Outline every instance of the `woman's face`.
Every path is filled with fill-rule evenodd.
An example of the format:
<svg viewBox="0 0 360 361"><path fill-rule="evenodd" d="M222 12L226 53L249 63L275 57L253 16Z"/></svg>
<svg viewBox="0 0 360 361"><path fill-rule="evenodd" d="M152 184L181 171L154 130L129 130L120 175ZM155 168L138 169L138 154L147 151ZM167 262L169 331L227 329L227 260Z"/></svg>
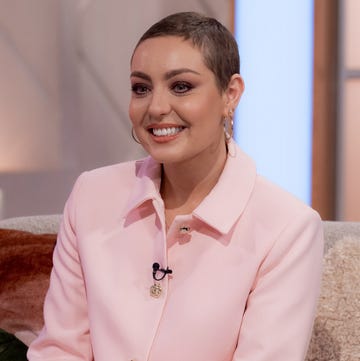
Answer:
<svg viewBox="0 0 360 361"><path fill-rule="evenodd" d="M217 88L214 74L205 66L201 51L194 47L190 41L174 36L168 36L147 39L138 46L133 55L131 66L131 79L132 95L129 107L129 114L136 134L145 149L153 158L162 163L174 163L194 160L214 162L214 157L224 156L225 152L223 117L227 115L229 110L226 105L226 95Z"/></svg>

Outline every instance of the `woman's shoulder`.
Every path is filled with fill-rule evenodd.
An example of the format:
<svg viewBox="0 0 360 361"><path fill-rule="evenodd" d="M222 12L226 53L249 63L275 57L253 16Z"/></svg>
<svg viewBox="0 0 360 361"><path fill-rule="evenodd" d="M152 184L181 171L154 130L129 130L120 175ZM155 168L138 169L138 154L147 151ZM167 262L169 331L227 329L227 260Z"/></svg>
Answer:
<svg viewBox="0 0 360 361"><path fill-rule="evenodd" d="M139 187L143 187L144 182L151 181L151 176L145 177L150 173L152 161L148 158L138 160L128 161L98 168L83 172L77 179L74 185L68 200L68 205L76 205L77 212L82 215L88 215L93 212L98 217L101 212L105 214L110 213L109 209L118 210L126 204L129 198ZM95 201L97 207L93 207Z"/></svg>
<svg viewBox="0 0 360 361"><path fill-rule="evenodd" d="M150 173L149 166L152 160L148 158L143 159L128 161L101 167L82 172L75 182L71 194L78 199L88 198L92 198L94 197L98 199L102 197L108 199L113 194L123 194L130 191L138 181L141 183L141 177ZM150 174L148 178L152 178Z"/></svg>
<svg viewBox="0 0 360 361"><path fill-rule="evenodd" d="M78 180L82 183L102 183L106 184L111 183L115 183L118 185L129 182L133 181L137 176L140 170L146 171L146 166L149 162L149 158L142 158L144 159L132 160L123 162L105 166L86 171L85 171L80 175Z"/></svg>
<svg viewBox="0 0 360 361"><path fill-rule="evenodd" d="M320 218L317 212L303 200L294 194L268 179L258 175L249 206L249 209L261 219L268 221L274 225L278 223L280 227L291 220L297 218L311 219L318 223Z"/></svg>

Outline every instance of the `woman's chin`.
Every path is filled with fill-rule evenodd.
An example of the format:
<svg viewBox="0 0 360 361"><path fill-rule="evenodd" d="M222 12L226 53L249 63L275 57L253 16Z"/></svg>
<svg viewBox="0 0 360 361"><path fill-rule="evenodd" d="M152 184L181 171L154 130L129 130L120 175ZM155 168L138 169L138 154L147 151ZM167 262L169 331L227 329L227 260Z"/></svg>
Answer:
<svg viewBox="0 0 360 361"><path fill-rule="evenodd" d="M180 162L182 159L182 158L179 153L180 152L158 151L150 151L149 154L153 159L159 163L165 164L176 163Z"/></svg>

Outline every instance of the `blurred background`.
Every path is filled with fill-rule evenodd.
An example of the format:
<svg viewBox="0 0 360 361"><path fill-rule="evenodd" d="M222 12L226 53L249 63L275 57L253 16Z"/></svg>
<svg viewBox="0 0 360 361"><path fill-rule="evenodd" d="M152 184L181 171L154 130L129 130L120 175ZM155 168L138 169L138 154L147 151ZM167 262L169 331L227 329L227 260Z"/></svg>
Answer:
<svg viewBox="0 0 360 361"><path fill-rule="evenodd" d="M174 12L194 10L215 17L235 33L239 41L240 54L245 63L245 83L254 84L249 69L253 65L255 77L263 79L257 69L262 66L250 61L252 39L261 47L254 30L269 33L272 25L263 19L269 18L274 24L284 20L284 32L296 22L289 21L290 11L282 7L299 1L273 0L270 10L266 0L181 0L135 0L129 1L107 0L0 0L0 219L18 216L61 213L67 197L77 176L83 171L97 167L144 156L142 149L132 139L127 107L130 95L129 60L137 40L150 25L162 17ZM296 145L298 154L304 153L309 171L296 173L296 177L310 188L305 201L318 210L324 219L360 221L360 26L357 20L360 16L360 0L304 0L307 13L297 25L305 38L294 38L295 47L283 46L293 54L306 41L311 50L307 56L310 60L309 85L306 89L309 109L298 123L306 123L310 127L309 140ZM246 144L259 144L244 131L237 129L237 141L246 148ZM303 68L301 64L290 64L281 57L285 76L290 78L284 67L289 65L295 75ZM269 59L278 59L275 46L258 58L268 63ZM251 123L251 115L242 112L240 105L239 123ZM279 139L288 137L289 129L275 131ZM268 157L269 151L259 145L257 152ZM282 174L293 173L284 162ZM277 159L267 158L265 164L278 164ZM290 163L298 164L290 152L282 151L289 154ZM250 39L248 47L243 47L246 38ZM279 94L278 98L285 104L286 100ZM243 109L250 103L245 98ZM253 99L260 100L254 90ZM300 114L295 108L293 114Z"/></svg>

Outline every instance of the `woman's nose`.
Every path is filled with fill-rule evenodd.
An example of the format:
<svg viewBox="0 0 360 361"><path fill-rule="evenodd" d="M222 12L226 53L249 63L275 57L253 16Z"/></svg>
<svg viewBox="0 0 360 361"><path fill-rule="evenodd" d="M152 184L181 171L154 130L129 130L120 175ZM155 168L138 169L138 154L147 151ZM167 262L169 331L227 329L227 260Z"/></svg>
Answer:
<svg viewBox="0 0 360 361"><path fill-rule="evenodd" d="M153 89L150 99L150 102L148 107L148 111L149 115L153 117L157 117L168 114L169 113L171 109L170 100L168 95L165 90L158 89L158 90Z"/></svg>

